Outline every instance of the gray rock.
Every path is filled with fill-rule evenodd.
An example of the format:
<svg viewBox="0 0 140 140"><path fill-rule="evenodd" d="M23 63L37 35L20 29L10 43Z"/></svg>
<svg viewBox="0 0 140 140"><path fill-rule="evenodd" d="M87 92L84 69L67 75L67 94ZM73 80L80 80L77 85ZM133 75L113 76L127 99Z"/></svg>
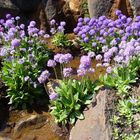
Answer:
<svg viewBox="0 0 140 140"><path fill-rule="evenodd" d="M14 5L20 9L20 11L27 12L32 12L37 10L39 6L39 4L42 2L39 0L33 0L35 1L31 0L10 0Z"/></svg>
<svg viewBox="0 0 140 140"><path fill-rule="evenodd" d="M0 0L0 7L3 8L15 9L19 9L9 0Z"/></svg>
<svg viewBox="0 0 140 140"><path fill-rule="evenodd" d="M107 16L112 6L114 0L88 0L88 7L90 15L90 17L98 17L104 15L106 15Z"/></svg>
<svg viewBox="0 0 140 140"><path fill-rule="evenodd" d="M98 95L96 96L97 102L95 106L94 107L90 106L88 110L84 112L85 118L84 120L78 120L75 125L72 129L70 133L70 139L68 140L111 140L111 126L109 122L109 118L113 109L113 92L109 90L103 90L105 91L100 91Z"/></svg>
<svg viewBox="0 0 140 140"><path fill-rule="evenodd" d="M140 15L140 0L129 0L132 8L133 10L133 15L135 16Z"/></svg>

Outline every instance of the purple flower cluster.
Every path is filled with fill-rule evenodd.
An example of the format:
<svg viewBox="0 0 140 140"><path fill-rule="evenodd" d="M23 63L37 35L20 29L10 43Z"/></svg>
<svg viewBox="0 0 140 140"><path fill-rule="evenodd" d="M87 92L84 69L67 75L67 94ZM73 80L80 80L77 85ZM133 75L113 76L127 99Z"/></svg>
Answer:
<svg viewBox="0 0 140 140"><path fill-rule="evenodd" d="M126 42L122 41L119 46L119 50L118 52L114 57L114 61L119 64L122 63L127 64L132 57L138 55L140 55L140 42L139 40L131 39L131 40L130 42Z"/></svg>
<svg viewBox="0 0 140 140"><path fill-rule="evenodd" d="M55 100L58 98L58 94L56 92L52 92L49 96L50 100L54 101Z"/></svg>
<svg viewBox="0 0 140 140"><path fill-rule="evenodd" d="M59 63L61 64L65 63L69 63L73 58L73 57L70 53L64 54L59 53L55 55L54 56L54 60Z"/></svg>
<svg viewBox="0 0 140 140"><path fill-rule="evenodd" d="M53 67L53 69L56 65L56 62L55 61L50 59L49 61L48 59L47 66L49 67Z"/></svg>
<svg viewBox="0 0 140 140"><path fill-rule="evenodd" d="M21 44L21 40L16 38L11 41L11 45L15 48L20 46Z"/></svg>
<svg viewBox="0 0 140 140"><path fill-rule="evenodd" d="M39 83L45 83L48 78L49 78L50 74L48 70L45 70L45 72L44 70L38 78Z"/></svg>
<svg viewBox="0 0 140 140"><path fill-rule="evenodd" d="M92 18L92 19L85 17L87 18L79 18L77 25L77 26L74 30L74 32L81 41L82 47L87 51L96 51L101 52L101 51L105 52L107 48L101 49L104 46L108 46L108 48L115 47L123 40L124 41L129 41L130 37L136 38L136 39L140 37L140 19L138 15L135 20L134 22L132 19L133 18L127 17L121 13L122 12L118 10L117 9L116 14L119 17L115 21L107 18L106 16L102 16L98 18ZM97 47L99 47L101 48L97 50ZM88 42L88 46L87 44Z"/></svg>
<svg viewBox="0 0 140 140"><path fill-rule="evenodd" d="M53 35L58 32L64 33L64 29L65 31L64 27L66 26L66 22L65 21L61 21L59 27L58 25L54 19L53 18L50 22L51 30L50 28L50 33Z"/></svg>
<svg viewBox="0 0 140 140"><path fill-rule="evenodd" d="M5 56L7 52L7 49L3 47L4 48L1 48L0 52L0 56Z"/></svg>
<svg viewBox="0 0 140 140"><path fill-rule="evenodd" d="M64 77L70 77L72 74L72 70L73 72L72 68L65 68L64 67L63 72Z"/></svg>
<svg viewBox="0 0 140 140"><path fill-rule="evenodd" d="M80 64L78 70L77 68L77 72L78 76L84 76L88 73L93 73L96 71L92 68L91 67L91 57L88 55L83 55L80 60Z"/></svg>

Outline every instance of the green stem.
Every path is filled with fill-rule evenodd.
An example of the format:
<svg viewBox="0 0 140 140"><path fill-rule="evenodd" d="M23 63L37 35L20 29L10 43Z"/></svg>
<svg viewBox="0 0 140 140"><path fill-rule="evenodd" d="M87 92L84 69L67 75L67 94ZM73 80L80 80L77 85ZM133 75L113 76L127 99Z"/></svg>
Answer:
<svg viewBox="0 0 140 140"><path fill-rule="evenodd" d="M49 93L46 87L45 83L43 84L45 89L45 90L48 95L49 95Z"/></svg>
<svg viewBox="0 0 140 140"><path fill-rule="evenodd" d="M55 74L55 78L58 79L57 73L55 68L53 67L54 72Z"/></svg>

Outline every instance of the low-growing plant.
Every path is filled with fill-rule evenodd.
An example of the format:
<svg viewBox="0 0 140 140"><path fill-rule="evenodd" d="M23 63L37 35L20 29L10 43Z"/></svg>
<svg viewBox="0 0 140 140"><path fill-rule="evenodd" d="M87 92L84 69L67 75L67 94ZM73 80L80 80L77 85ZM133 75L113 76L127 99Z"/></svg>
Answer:
<svg viewBox="0 0 140 140"><path fill-rule="evenodd" d="M53 100L51 101L52 109L51 114L53 114L57 123L67 124L69 122L70 124L74 124L77 119L84 119L83 111L85 107L91 103L92 101L93 95L95 94L96 88L97 85L92 83L91 80L82 80L81 82L76 80L72 80L70 79L67 81L62 81L60 82L60 86L55 89L56 94L57 92L58 97L57 99L53 101Z"/></svg>
<svg viewBox="0 0 140 140"><path fill-rule="evenodd" d="M0 39L1 37L3 47L1 49L0 53L2 61L1 79L5 84L8 88L7 93L7 95L10 99L9 105L10 103L16 107L20 107L24 108L30 105L32 105L35 100L39 99L39 98L43 93L44 92L41 84L39 84L38 79L37 79L44 67L49 57L50 52L47 47L45 41L45 39L47 35L44 31L37 29L35 26L36 23L33 21L31 21L28 27L27 36L25 33L25 26L24 24L18 25L16 20L19 20L19 17L14 18L9 15L7 15L7 19L6 21L0 20L1 22L1 27L3 31L4 32L0 32Z"/></svg>
<svg viewBox="0 0 140 140"><path fill-rule="evenodd" d="M56 45L54 46L65 48L73 46L72 45L72 41L68 39L68 38L67 34L64 33L65 29L64 26L65 28L66 23L64 21L60 22L60 23L59 27L54 19L50 21L51 30L50 31L52 35L52 44Z"/></svg>
<svg viewBox="0 0 140 140"><path fill-rule="evenodd" d="M139 41L134 39L129 42L121 42L121 45L120 43L119 48L116 53L111 57L114 57L114 65L111 66L106 69L107 72L108 73L103 76L100 76L100 80L104 85L115 88L118 90L118 93L128 93L128 91L131 87L130 84L135 83L139 76L140 66L140 57L139 53L140 53ZM109 54L106 59L110 59L112 58L108 57L111 54L109 52L105 52L107 53L103 55Z"/></svg>
<svg viewBox="0 0 140 140"><path fill-rule="evenodd" d="M54 73L56 74L56 78L58 77L56 72L55 67L57 63L60 65L61 77L59 84L59 86L52 91L48 91L49 96L51 105L51 113L54 116L57 123L60 123L65 125L70 123L74 124L77 119L84 119L83 111L86 106L92 102L92 98L95 93L95 91L97 91L99 87L98 85L98 81L94 82L92 82L88 76L89 73L94 73L95 69L91 68L91 59L89 56L85 55L81 57L80 62L79 68L77 70L77 74L81 80L79 81L80 80L70 79L72 78L73 70L71 67L66 67L71 65L69 63L73 58L73 56L69 53L65 54L58 54L54 55L54 59L48 60L47 66L54 69ZM41 76L37 79L40 79L41 83L44 83L44 76Z"/></svg>
<svg viewBox="0 0 140 140"><path fill-rule="evenodd" d="M68 38L66 34L60 32L59 34L59 32L55 34L52 39L52 43L56 46L58 47L67 48L72 46L72 43Z"/></svg>
<svg viewBox="0 0 140 140"><path fill-rule="evenodd" d="M112 117L111 121L113 125L113 130L112 135L113 133L113 138L116 140L120 139L125 140L131 140L140 139L139 131L140 133L139 117L137 120L135 116L135 115L140 113L140 98L133 97L132 98L130 94L129 96L125 97L125 100L124 98L119 100L117 104L117 108L115 113Z"/></svg>
<svg viewBox="0 0 140 140"><path fill-rule="evenodd" d="M100 81L103 85L117 89L118 93L121 94L127 94L129 89L131 88L130 84L135 83L137 79L137 76L136 69L132 70L127 67L120 66L118 67L113 69L111 73L109 74L105 74L104 76L100 76Z"/></svg>

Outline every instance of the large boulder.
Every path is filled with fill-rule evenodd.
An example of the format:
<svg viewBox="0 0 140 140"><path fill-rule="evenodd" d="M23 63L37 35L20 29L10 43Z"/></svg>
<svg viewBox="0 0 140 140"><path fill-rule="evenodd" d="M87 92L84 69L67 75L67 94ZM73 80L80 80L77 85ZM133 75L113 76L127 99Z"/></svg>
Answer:
<svg viewBox="0 0 140 140"><path fill-rule="evenodd" d="M3 18L4 18L5 14L10 13L15 16L17 15L21 16L21 20L24 24L28 25L31 20L35 20L37 23L38 27L47 31L49 31L49 22L51 19L55 19L58 23L63 20L64 20L67 22L67 26L68 25L66 30L69 32L72 32L73 28L75 27L77 22L77 18L81 15L80 8L81 10L81 4L80 0L33 0L35 1L29 0L4 0L6 1L0 0L0 17Z"/></svg>
<svg viewBox="0 0 140 140"><path fill-rule="evenodd" d="M116 10L118 9L122 11L122 13L128 16L134 17L138 15L140 15L140 0L106 0L108 1L104 0L88 0L88 4L89 12L91 17L98 17L104 15L105 15L112 18L116 18L115 13Z"/></svg>
<svg viewBox="0 0 140 140"><path fill-rule="evenodd" d="M75 125L72 129L70 133L70 137L69 140L111 140L111 126L109 120L110 117L115 107L114 102L115 98L114 93L116 92L109 90L101 90L96 97L96 100L94 100L94 106L90 106L88 110L84 111L85 119L83 120L78 120Z"/></svg>
<svg viewBox="0 0 140 140"><path fill-rule="evenodd" d="M134 16L139 15L140 15L140 0L129 0L132 8L133 10L133 14Z"/></svg>

